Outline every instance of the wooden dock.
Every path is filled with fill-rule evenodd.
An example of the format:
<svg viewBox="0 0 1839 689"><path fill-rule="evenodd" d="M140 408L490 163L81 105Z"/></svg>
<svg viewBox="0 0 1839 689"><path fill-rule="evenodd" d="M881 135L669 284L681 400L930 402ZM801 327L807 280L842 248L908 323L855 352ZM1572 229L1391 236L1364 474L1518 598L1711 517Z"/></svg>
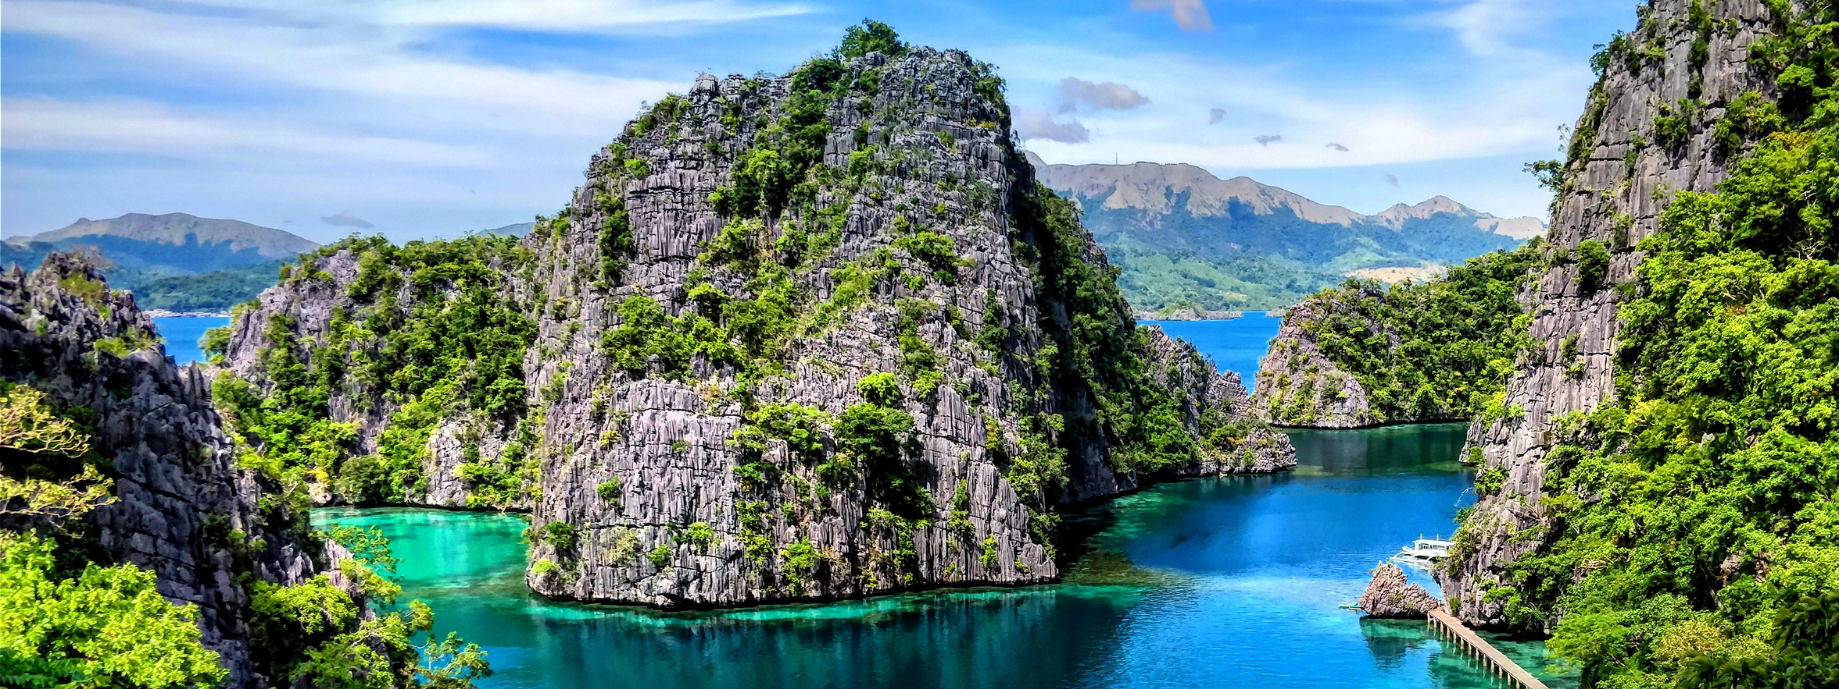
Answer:
<svg viewBox="0 0 1839 689"><path fill-rule="evenodd" d="M1519 666L1469 629L1458 619L1441 609L1429 613L1428 622L1443 638L1455 641L1458 648L1466 654L1476 658L1498 677L1507 680L1524 689L1548 689L1545 685L1529 672Z"/></svg>

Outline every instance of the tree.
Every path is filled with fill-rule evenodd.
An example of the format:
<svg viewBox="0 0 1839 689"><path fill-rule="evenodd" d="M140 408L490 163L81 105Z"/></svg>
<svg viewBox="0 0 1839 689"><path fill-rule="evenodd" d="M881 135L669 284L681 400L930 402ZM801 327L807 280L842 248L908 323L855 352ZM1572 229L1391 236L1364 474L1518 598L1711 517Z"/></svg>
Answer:
<svg viewBox="0 0 1839 689"><path fill-rule="evenodd" d="M158 688L218 685L226 676L216 653L201 646L196 605L174 606L157 592L155 574L128 564L106 567L90 563L75 578L58 578L54 571L55 547L52 541L34 535L0 533L0 680L16 686L47 687L70 684Z"/></svg>
<svg viewBox="0 0 1839 689"><path fill-rule="evenodd" d="M837 52L843 58L855 58L862 57L870 53L879 53L891 57L898 57L905 54L907 46L899 40L898 34L887 24L865 18L860 25L849 27Z"/></svg>

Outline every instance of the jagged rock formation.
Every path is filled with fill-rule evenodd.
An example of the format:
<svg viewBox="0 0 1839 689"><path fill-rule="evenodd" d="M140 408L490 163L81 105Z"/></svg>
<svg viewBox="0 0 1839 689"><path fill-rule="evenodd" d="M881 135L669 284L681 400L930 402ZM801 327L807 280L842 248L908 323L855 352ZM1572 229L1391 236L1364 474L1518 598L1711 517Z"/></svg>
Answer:
<svg viewBox="0 0 1839 689"><path fill-rule="evenodd" d="M1058 576L1051 540L1058 504L1107 496L1165 477L1282 470L1295 464L1287 438L1244 416L1249 402L1235 376L1222 376L1189 345L1136 327L1105 258L1068 203L1035 184L1032 170L1007 138L1008 111L992 68L961 53L884 42L853 45L776 78L700 77L688 94L661 100L597 155L568 206L513 246L490 249L496 303L534 323L519 366L458 373L419 468L426 485L402 484L391 500L478 504L488 476L528 477L514 488L533 509L531 587L551 597L687 608L857 596L928 586L1042 582ZM335 321L369 321L392 288L441 300L467 288L431 263L414 270L381 245L346 243L324 249L311 267L239 314L226 349L228 367L276 399L303 387L276 380L271 353L279 339L311 371L358 370L350 362L389 350L386 323L339 339ZM328 422L349 420L385 454L402 412L428 393L377 396L377 380L330 373ZM493 415L480 408L490 390L517 390L517 408ZM358 287L365 266L406 278L380 291ZM338 400L368 396L381 401L367 413ZM395 313L419 312L400 291Z"/></svg>
<svg viewBox="0 0 1839 689"><path fill-rule="evenodd" d="M1268 352L1260 361L1258 380L1265 381L1251 396L1252 411L1260 418L1280 425L1325 428L1360 428L1384 423L1434 419L1387 419L1371 410L1365 389L1356 377L1340 369L1317 345L1315 336L1305 325L1322 319L1330 313L1349 311L1352 302L1373 295L1367 288L1352 292L1327 292L1304 301L1287 312ZM1388 348L1397 348L1399 341L1397 333L1385 324L1368 320L1369 328L1385 334Z"/></svg>
<svg viewBox="0 0 1839 689"><path fill-rule="evenodd" d="M243 576L291 585L314 573L315 565L302 548L288 509L258 500L273 490L255 471L240 468L210 400L208 380L194 367L178 368L166 357L149 318L136 308L131 294L109 290L95 266L66 254L54 254L30 275L17 268L0 275L0 379L32 386L61 408L87 410L95 455L105 460L119 500L94 510L86 518L107 557L154 571L160 593L176 603L196 603L205 646L219 652L233 687L258 683L248 644L249 599Z"/></svg>
<svg viewBox="0 0 1839 689"><path fill-rule="evenodd" d="M1357 604L1368 616L1385 619L1422 619L1432 611L1443 608L1441 601L1420 586L1410 583L1404 571L1396 565L1382 562L1373 572L1373 577Z"/></svg>
<svg viewBox="0 0 1839 689"><path fill-rule="evenodd" d="M432 249L419 242L399 250L379 241L348 242L324 249L290 270L285 284L236 309L218 364L239 379L254 382L265 396L292 399L306 385L325 400L293 405L334 424L349 424L352 438L337 449L359 457L376 457L392 476L381 481L330 481L330 472L308 472L303 475L318 504L386 502L449 507L483 506L528 509L534 478L520 458L501 463L523 416L525 390L519 365L535 331L524 314L541 308L522 298L529 272L528 252L518 251L512 238L481 237ZM514 485L479 499L477 487L461 479L484 472ZM447 399L455 394L484 402L457 409ZM479 398L496 379L511 383L488 399ZM260 412L230 408L238 427L253 425L238 417ZM386 447L385 430L393 427L400 437ZM469 474L461 465L481 468Z"/></svg>
<svg viewBox="0 0 1839 689"><path fill-rule="evenodd" d="M1148 349L1152 380L1177 393L1185 424L1204 440L1211 434L1222 433L1222 440L1203 443L1199 450L1202 461L1176 469L1176 473L1185 476L1225 475L1241 473L1268 473L1295 468L1295 450L1281 432L1255 421L1251 400L1237 372L1221 372L1188 341L1169 337L1160 327L1150 326L1144 329L1149 341Z"/></svg>
<svg viewBox="0 0 1839 689"><path fill-rule="evenodd" d="M1500 627L1508 624L1501 602L1484 598L1513 560L1538 548L1541 539L1521 536L1546 525L1540 497L1546 474L1545 458L1560 420L1570 413L1595 409L1613 394L1618 291L1609 287L1630 282L1643 255L1633 245L1658 231L1658 214L1676 191L1712 191L1738 157L1714 141L1713 126L1739 94L1754 90L1772 102L1776 92L1773 78L1746 62L1750 44L1771 30L1770 12L1761 0L1728 0L1700 5L1709 11L1708 29L1689 21L1694 1L1656 0L1644 9L1642 27L1628 37L1636 57L1608 59L1575 130L1566 182L1555 202L1550 242L1555 257L1526 296L1535 348L1517 362L1503 405L1515 411L1501 418L1479 420L1471 427L1467 457L1504 480L1498 493L1483 495L1458 536L1458 546L1437 577L1454 611L1471 627ZM1601 275L1580 275L1579 248L1592 241L1608 249L1609 261ZM1707 104L1701 113L1678 113L1676 103L1693 97Z"/></svg>
<svg viewBox="0 0 1839 689"><path fill-rule="evenodd" d="M831 67L812 64L777 80L703 77L667 118L636 126L598 158L554 238L537 246L548 293L582 309L541 319L541 343L559 356L532 362L534 388L567 374L562 400L602 399L603 404L564 404L548 412L547 446L566 449L546 458L534 524L578 524L581 535L566 549L551 539L538 546L530 585L550 596L676 605L729 605L799 597L846 597L939 583L1023 583L1052 580L1057 574L1047 538L1053 498L1078 501L1138 486L1127 449L1111 447L1095 418L1098 399L1066 369L1083 364L1068 331L1077 319L1108 337L1130 337L1122 300L1080 304L1054 283L1079 277L1074 262L1104 270L1104 255L1083 231L1051 227L1048 204L1007 139L1007 108L982 83L989 69L960 52L917 49L901 56L872 53L843 62L821 121L828 125L811 199L754 224L724 215L711 199L745 194L752 166L802 105L800 83ZM609 311L635 297L655 300L672 318L715 316L697 290L733 301L771 299L781 278L830 322L792 327L778 353L785 372L743 389L738 372L698 357L684 382L657 377L658 362L625 370L592 343L620 332ZM913 418L917 445L895 473L911 471L907 497L878 495L883 477L828 478L776 437L753 459L731 440L753 422L748 405L796 404L837 419L872 401L861 388L867 376L899 371L900 392L887 406ZM584 294L587 282L604 274L596 260L605 225L622 211L629 220L635 250L611 296ZM753 264L772 245L787 273ZM849 179L822 181L825 169L855 173ZM840 421L826 443L845 444ZM1083 443L1053 437L1084 432Z"/></svg>

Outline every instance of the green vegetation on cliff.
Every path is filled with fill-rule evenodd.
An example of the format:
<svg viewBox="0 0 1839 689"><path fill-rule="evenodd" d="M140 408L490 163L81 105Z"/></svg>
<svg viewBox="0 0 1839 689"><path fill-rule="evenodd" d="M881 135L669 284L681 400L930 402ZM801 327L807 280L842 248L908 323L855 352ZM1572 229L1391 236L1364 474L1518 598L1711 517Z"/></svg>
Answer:
<svg viewBox="0 0 1839 689"><path fill-rule="evenodd" d="M0 455L8 459L0 476L0 516L8 524L35 524L39 526L16 530L0 527L0 681L12 686L47 687L86 682L101 686L155 687L216 686L227 676L215 652L202 647L197 605L174 606L157 592L155 573L130 564L112 564L92 556L93 536L78 519L95 507L115 502L113 482L96 469L103 462L93 454L82 410L55 410L37 389L0 380Z"/></svg>
<svg viewBox="0 0 1839 689"><path fill-rule="evenodd" d="M212 389L218 405L246 448L242 462L291 483L310 482L355 503L390 503L427 490L424 469L430 436L443 419L464 412L479 423L517 425L527 412L523 360L536 328L517 303L502 292L505 275L531 264L532 257L514 238L483 235L450 241L411 242L397 248L380 237L348 239L322 248L299 266L284 269L289 281L333 281L315 263L346 249L358 256L358 274L344 289L352 308L334 305L328 332L316 340L300 341L291 318L275 313L264 326L267 347L257 355L262 380L253 383L222 371ZM463 471L474 481L501 488L484 492L484 499L501 506L517 499L531 482L529 448L516 441L497 458L479 458ZM354 424L332 421L330 403L337 394L355 410L394 409L373 453L359 453ZM210 333L205 340L214 348L225 346L229 338Z"/></svg>
<svg viewBox="0 0 1839 689"><path fill-rule="evenodd" d="M1797 14L1786 0L1770 0L1775 32L1750 47L1751 66L1778 75L1779 109L1748 95L1740 98L1771 116L1705 124L1718 133L1737 126L1758 143L1714 193L1679 192L1661 214L1661 232L1643 241L1638 287L1622 305L1614 397L1598 410L1562 418L1547 462L1543 502L1551 524L1535 551L1508 565L1509 582L1488 593L1520 627L1557 623L1549 648L1583 666L1586 682L1619 687L1839 687L1839 506L1839 404L1839 102L1839 6L1829 0L1804 3ZM1631 56L1633 39L1623 39L1613 48Z"/></svg>
<svg viewBox="0 0 1839 689"><path fill-rule="evenodd" d="M1366 393L1371 412L1380 422L1440 418L1466 418L1502 407L1500 398L1518 352L1531 343L1526 334L1529 319L1515 297L1542 260L1544 242L1537 239L1518 249L1488 254L1451 268L1445 276L1423 283L1401 283L1385 287L1374 281L1350 280L1341 287L1311 297L1314 318L1302 324L1323 355L1341 371L1355 377ZM1303 424L1312 420L1314 391L1299 391L1286 397L1292 402L1272 408L1271 414L1278 422ZM1278 390L1318 384L1313 372L1299 381L1286 376L1266 383ZM1299 356L1298 352L1273 349L1270 357ZM1290 364L1291 371L1305 368L1301 361Z"/></svg>

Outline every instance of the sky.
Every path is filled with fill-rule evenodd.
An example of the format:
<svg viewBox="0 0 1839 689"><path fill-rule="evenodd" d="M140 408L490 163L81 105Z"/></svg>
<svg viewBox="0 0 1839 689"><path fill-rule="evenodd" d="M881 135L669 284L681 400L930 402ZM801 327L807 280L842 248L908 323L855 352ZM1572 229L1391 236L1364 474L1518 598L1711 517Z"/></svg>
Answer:
<svg viewBox="0 0 1839 689"><path fill-rule="evenodd" d="M1364 214L1441 195L1501 216L1544 215L1550 198L1521 168L1526 161L1558 157L1561 127L1575 121L1593 78L1587 63L1594 46L1635 23L1633 0L1070 0L1011 2L828 2L817 0L6 0L0 7L0 235L30 234L129 212L178 212L253 222L324 242L356 232L402 239L443 236L522 222L565 205L591 158L645 103L689 89L698 74L780 74L836 45L846 27L866 17L889 23L911 44L963 49L999 68L1024 146L1050 163L1189 162L1224 178L1243 175Z"/></svg>

